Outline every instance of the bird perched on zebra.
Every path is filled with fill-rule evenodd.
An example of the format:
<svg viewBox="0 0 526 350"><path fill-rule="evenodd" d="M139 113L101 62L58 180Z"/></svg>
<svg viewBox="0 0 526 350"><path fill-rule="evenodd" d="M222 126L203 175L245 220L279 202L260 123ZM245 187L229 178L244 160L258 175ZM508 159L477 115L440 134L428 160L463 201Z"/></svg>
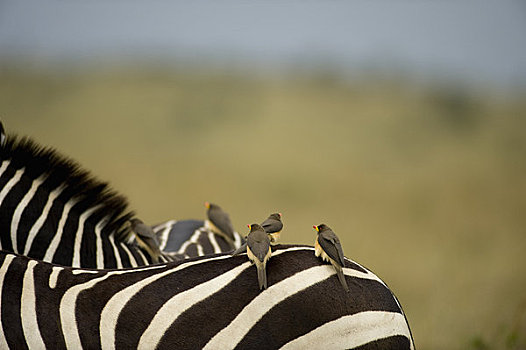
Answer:
<svg viewBox="0 0 526 350"><path fill-rule="evenodd" d="M246 225L249 227L250 231L247 237L247 254L249 259L256 265L259 285L260 289L267 289L266 263L271 256L270 240L268 235L260 225L256 224Z"/></svg>
<svg viewBox="0 0 526 350"><path fill-rule="evenodd" d="M229 216L219 205L209 202L205 202L205 206L207 209L207 219L205 222L205 226L212 231L217 234L222 236L227 239L232 246L234 246L234 229L231 221Z"/></svg>
<svg viewBox="0 0 526 350"><path fill-rule="evenodd" d="M276 244L279 239L281 231L283 227L283 224L281 220L282 214L280 213L274 213L269 215L269 217L262 222L261 225L264 230L268 234L271 245ZM241 254L246 252L246 242L237 249L232 253L233 256Z"/></svg>
<svg viewBox="0 0 526 350"><path fill-rule="evenodd" d="M280 213L273 213L266 219L261 223L262 227L269 236L271 244L276 244L280 237L280 234L283 228L283 224L281 220L282 214Z"/></svg>
<svg viewBox="0 0 526 350"><path fill-rule="evenodd" d="M341 284L345 291L349 291L342 268L344 267L344 256L342 247L339 239L333 231L325 224L321 224L317 226L315 224L313 227L318 233L315 242L315 256L323 258L321 259L329 262L332 264L336 271L337 276Z"/></svg>
<svg viewBox="0 0 526 350"><path fill-rule="evenodd" d="M133 217L130 221L131 228L136 235L137 242L141 247L149 252L151 256L154 263L158 263L161 252L158 239L152 228L144 223L142 220Z"/></svg>

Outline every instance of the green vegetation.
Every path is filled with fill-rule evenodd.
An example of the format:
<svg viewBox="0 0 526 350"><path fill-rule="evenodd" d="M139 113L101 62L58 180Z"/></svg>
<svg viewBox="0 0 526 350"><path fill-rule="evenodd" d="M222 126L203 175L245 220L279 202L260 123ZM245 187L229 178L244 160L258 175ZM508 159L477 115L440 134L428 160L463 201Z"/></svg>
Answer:
<svg viewBox="0 0 526 350"><path fill-rule="evenodd" d="M128 68L57 72L43 69L23 70L4 65L0 67L0 115L8 132L27 135L73 158L128 197L132 207L143 220L152 224L169 219L202 218L205 212L203 201L217 202L230 213L236 228L245 233L245 224L264 219L271 212L278 210L284 214L283 242L312 244L316 235L311 226L325 221L340 236L346 255L372 269L389 284L405 308L418 349L526 349L526 101L524 94L497 98L489 92L410 83L401 80L381 81L358 77L344 81L331 75L273 77L251 76L213 70L132 69Z"/></svg>

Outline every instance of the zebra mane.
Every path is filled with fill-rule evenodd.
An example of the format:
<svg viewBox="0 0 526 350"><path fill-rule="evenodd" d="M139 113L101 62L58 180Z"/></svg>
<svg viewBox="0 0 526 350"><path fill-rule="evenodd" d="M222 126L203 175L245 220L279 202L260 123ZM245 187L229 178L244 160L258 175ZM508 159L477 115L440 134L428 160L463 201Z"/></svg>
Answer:
<svg viewBox="0 0 526 350"><path fill-rule="evenodd" d="M117 241L128 241L134 235L130 228L129 221L135 214L128 209L127 199L110 188L108 183L99 181L86 170L82 169L77 162L61 154L53 148L41 146L29 138L9 135L0 146L0 162L8 160L16 169L24 169L24 175L34 180L38 178L45 178L44 183L52 190L64 185L64 192L71 193L71 198L82 201L88 209L97 207L92 214L105 218L104 231L112 234Z"/></svg>

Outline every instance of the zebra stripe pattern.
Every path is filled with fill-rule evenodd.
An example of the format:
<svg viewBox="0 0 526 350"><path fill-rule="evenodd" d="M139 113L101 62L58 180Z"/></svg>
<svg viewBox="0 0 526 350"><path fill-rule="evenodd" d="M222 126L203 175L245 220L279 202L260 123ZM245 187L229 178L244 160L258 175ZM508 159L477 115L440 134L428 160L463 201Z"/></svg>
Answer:
<svg viewBox="0 0 526 350"><path fill-rule="evenodd" d="M53 149L43 148L26 138L19 141L14 138L7 138L0 146L0 249L67 266L94 268L114 268L133 267L151 264L153 260L148 251L138 245L137 236L130 230L129 220L134 214L127 210L126 200L109 189L107 184L93 179L88 172L81 170L76 163L58 154ZM167 254L159 258L161 262L171 261L175 258Z"/></svg>
<svg viewBox="0 0 526 350"><path fill-rule="evenodd" d="M189 258L228 252L236 249L240 247L244 240L238 232L234 232L234 245L232 245L221 235L216 234L206 227L204 220L183 220L179 221L171 220L151 227L157 236L160 243L160 249L164 252L180 258Z"/></svg>
<svg viewBox="0 0 526 350"><path fill-rule="evenodd" d="M346 259L344 271L351 292L346 294L340 286L332 266L323 264L316 258L312 246L273 246L273 255L267 265L269 288L259 292L255 269L244 256L219 255L133 269L111 270L91 270L62 267L0 251L0 317L1 323L0 348L83 348L194 349L269 348L298 349L311 348L414 349L409 327L399 303L387 287L376 275L354 262Z"/></svg>

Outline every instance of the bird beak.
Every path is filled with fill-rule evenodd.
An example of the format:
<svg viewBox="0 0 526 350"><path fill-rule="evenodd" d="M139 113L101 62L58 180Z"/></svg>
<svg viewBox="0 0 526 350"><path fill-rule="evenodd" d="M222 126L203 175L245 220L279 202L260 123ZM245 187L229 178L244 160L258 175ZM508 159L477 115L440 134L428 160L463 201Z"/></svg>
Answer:
<svg viewBox="0 0 526 350"><path fill-rule="evenodd" d="M282 217L282 213L278 213L280 217Z"/></svg>
<svg viewBox="0 0 526 350"><path fill-rule="evenodd" d="M250 230L251 229L251 225L249 224L247 224L247 226Z"/></svg>
<svg viewBox="0 0 526 350"><path fill-rule="evenodd" d="M319 232L319 230L318 226L314 225L313 224L313 228L318 232Z"/></svg>
<svg viewBox="0 0 526 350"><path fill-rule="evenodd" d="M205 202L204 204L207 209L210 207L210 203L209 202Z"/></svg>

